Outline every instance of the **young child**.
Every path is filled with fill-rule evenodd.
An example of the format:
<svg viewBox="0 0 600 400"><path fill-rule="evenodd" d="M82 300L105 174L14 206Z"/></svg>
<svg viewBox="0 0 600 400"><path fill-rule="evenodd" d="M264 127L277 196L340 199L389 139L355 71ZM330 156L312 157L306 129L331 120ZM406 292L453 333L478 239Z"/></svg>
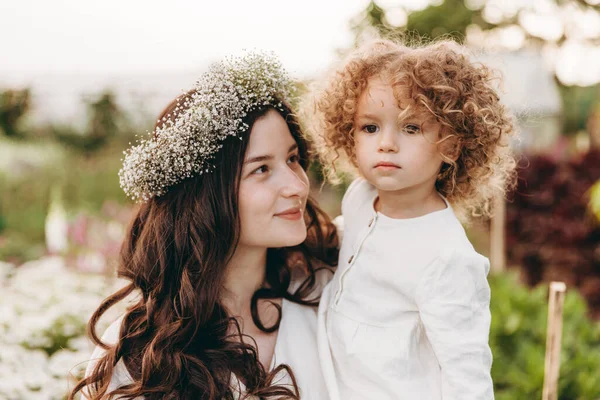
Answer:
<svg viewBox="0 0 600 400"><path fill-rule="evenodd" d="M515 162L507 142L514 133L512 120L495 91L493 74L486 67L472 62L463 46L447 41L412 49L386 40L378 40L356 50L337 70L309 95L307 123L325 166L332 172L355 170L361 176L350 185L342 201L344 232L338 271L322 297L319 316L319 351L331 399L485 400L494 398L491 374L492 355L488 343L490 320L490 291L487 279L489 261L474 250L457 216L490 215L492 198L503 193L514 180Z"/></svg>

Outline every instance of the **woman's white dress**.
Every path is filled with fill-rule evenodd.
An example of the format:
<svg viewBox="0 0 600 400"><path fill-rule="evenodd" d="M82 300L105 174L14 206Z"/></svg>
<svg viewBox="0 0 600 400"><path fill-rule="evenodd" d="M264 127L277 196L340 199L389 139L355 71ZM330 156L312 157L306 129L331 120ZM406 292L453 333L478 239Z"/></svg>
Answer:
<svg viewBox="0 0 600 400"><path fill-rule="evenodd" d="M294 374L300 393L301 399L314 400L324 400L328 399L326 388L319 362L317 350L317 308L301 305L282 299L282 317L276 341L273 358L271 364L271 368L281 364L290 366ZM119 387L134 382L121 359L117 365L110 383L109 392ZM112 323L101 338L104 343L115 344L118 340L122 317ZM97 360L101 357L104 352L102 348L96 346L86 371L86 377L90 374ZM277 381L281 384L287 384L291 386L291 381L288 375L283 372ZM237 379L232 378L232 387L239 387L242 392L244 387ZM324 271L319 278L332 275Z"/></svg>

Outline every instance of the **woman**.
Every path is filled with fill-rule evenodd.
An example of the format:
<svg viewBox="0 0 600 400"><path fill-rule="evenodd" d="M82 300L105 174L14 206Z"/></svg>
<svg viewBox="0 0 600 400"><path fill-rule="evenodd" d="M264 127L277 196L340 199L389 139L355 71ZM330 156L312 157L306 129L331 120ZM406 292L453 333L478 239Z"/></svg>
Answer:
<svg viewBox="0 0 600 400"><path fill-rule="evenodd" d="M320 277L337 259L337 235L329 219L308 197L308 147L286 102L290 83L278 61L262 54L249 54L240 59L228 59L212 67L197 83L194 89L167 108L159 119L153 137L128 150L120 176L122 186L128 195L143 203L133 220L121 252L118 274L131 283L105 300L91 318L87 329L97 347L84 379L77 384L70 397L81 391L91 398L159 399L230 399L254 396L261 398L321 399L326 397L317 355L315 306L327 276ZM94 327L104 311L133 292L140 292L139 300L99 338Z"/></svg>

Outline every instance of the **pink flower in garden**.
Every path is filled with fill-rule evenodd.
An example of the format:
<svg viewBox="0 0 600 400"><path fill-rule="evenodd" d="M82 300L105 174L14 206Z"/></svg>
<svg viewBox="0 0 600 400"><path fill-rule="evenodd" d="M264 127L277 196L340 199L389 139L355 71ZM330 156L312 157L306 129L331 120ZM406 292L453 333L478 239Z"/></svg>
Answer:
<svg viewBox="0 0 600 400"><path fill-rule="evenodd" d="M73 223L71 224L69 232L69 237L72 243L76 245L86 245L87 235L88 225L89 225L87 216L83 214L79 214Z"/></svg>

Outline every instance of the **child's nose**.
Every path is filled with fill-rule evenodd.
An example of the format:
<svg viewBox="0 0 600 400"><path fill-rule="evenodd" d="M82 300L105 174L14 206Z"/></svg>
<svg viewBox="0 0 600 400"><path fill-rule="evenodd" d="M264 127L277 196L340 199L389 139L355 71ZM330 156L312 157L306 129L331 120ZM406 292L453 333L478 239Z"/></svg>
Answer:
<svg viewBox="0 0 600 400"><path fill-rule="evenodd" d="M398 146L396 141L396 137L395 133L388 130L384 130L379 136L379 152L398 152Z"/></svg>

